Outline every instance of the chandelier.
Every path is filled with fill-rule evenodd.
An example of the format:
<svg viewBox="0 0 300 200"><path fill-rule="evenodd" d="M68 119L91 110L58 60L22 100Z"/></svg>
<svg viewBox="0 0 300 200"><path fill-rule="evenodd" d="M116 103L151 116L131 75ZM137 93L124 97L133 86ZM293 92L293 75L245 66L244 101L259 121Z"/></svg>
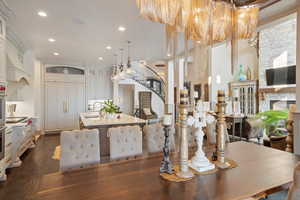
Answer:
<svg viewBox="0 0 300 200"><path fill-rule="evenodd" d="M225 0L137 0L137 5L142 16L152 21L161 23L166 25L167 40L169 41L179 32L183 32L186 39L196 41L199 43L207 45L233 39L244 39L251 38L256 30L258 19L259 8L254 5L248 6L237 4L232 0L229 2Z"/></svg>

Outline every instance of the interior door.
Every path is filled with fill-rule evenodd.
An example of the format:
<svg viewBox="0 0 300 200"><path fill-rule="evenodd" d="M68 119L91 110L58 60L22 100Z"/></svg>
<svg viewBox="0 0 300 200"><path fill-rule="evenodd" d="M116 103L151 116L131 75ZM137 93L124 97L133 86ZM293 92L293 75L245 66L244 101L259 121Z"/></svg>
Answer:
<svg viewBox="0 0 300 200"><path fill-rule="evenodd" d="M76 83L54 82L47 82L46 85L46 125L45 123L46 130L66 130L79 129L79 114L85 111L85 104L84 87L84 83Z"/></svg>
<svg viewBox="0 0 300 200"><path fill-rule="evenodd" d="M46 85L45 98L46 96L45 113L46 113L45 120L45 129L48 130L55 130L59 128L59 123L58 125L59 119L58 121L58 116L62 114L61 109L62 111L61 99L60 101L61 96L59 95L59 91L60 85L55 82L47 82Z"/></svg>

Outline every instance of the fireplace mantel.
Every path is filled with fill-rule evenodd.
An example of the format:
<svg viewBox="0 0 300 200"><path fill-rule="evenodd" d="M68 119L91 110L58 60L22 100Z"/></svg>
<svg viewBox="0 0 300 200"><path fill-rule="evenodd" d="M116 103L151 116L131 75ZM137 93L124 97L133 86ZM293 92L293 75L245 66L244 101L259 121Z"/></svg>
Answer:
<svg viewBox="0 0 300 200"><path fill-rule="evenodd" d="M283 87L279 88L261 88L259 89L259 93L296 93L296 87Z"/></svg>

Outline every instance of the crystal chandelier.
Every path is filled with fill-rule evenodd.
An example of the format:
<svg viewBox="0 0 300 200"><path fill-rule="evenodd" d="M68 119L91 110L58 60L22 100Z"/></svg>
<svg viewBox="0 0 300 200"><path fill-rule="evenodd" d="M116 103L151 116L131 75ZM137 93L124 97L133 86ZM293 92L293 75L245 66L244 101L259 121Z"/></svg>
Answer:
<svg viewBox="0 0 300 200"><path fill-rule="evenodd" d="M259 8L253 5L240 7L236 5L235 1L231 0L230 2L223 0L137 0L137 5L142 16L152 21L161 23L166 25L167 39L169 41L174 38L177 32L183 32L187 40L193 40L206 45L233 39L244 39L251 38L253 34L256 30L258 18Z"/></svg>

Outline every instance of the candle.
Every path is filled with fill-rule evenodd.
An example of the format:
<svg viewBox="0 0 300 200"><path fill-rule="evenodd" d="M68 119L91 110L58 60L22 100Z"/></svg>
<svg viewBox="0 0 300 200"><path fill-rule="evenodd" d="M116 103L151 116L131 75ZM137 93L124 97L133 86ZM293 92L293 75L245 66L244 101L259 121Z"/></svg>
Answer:
<svg viewBox="0 0 300 200"><path fill-rule="evenodd" d="M235 98L239 98L239 90L238 89L234 89L233 92L233 97Z"/></svg>
<svg viewBox="0 0 300 200"><path fill-rule="evenodd" d="M168 126L172 125L172 114L165 114L163 118L163 125Z"/></svg>
<svg viewBox="0 0 300 200"><path fill-rule="evenodd" d="M290 104L288 116L288 120L291 120L292 122L293 118L293 113L296 112L296 106L297 105L293 104L291 106Z"/></svg>

